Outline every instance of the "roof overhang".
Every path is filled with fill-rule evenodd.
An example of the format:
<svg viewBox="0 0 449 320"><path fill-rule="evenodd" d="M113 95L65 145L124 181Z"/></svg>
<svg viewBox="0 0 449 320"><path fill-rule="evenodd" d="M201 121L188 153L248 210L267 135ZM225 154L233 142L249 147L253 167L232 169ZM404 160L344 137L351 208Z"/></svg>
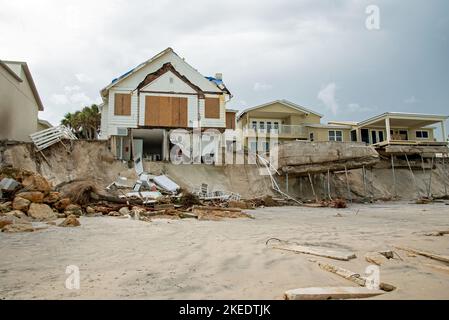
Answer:
<svg viewBox="0 0 449 320"><path fill-rule="evenodd" d="M23 82L23 78L22 80L11 68L9 68L7 64L20 64L23 69L28 82L33 93L35 99L38 106L38 110L43 112L44 108L41 99L39 95L33 79L30 71L26 62L12 61L8 61L2 60L4 61L0 61L0 65L6 69L14 78L20 82Z"/></svg>
<svg viewBox="0 0 449 320"><path fill-rule="evenodd" d="M278 103L299 111L300 111L307 115L312 114L313 114L320 117L321 119L323 115L313 111L309 109L294 103L284 99L280 100L277 100L267 103L253 107L248 108L244 110L237 116L237 120L238 120L245 114L251 111L252 111Z"/></svg>
<svg viewBox="0 0 449 320"><path fill-rule="evenodd" d="M387 112L377 116L371 118L361 122L356 125L359 127L371 126L376 127L385 127L385 120L389 118L390 126L395 127L423 127L427 126L443 121L447 120L449 116L428 114L410 113Z"/></svg>

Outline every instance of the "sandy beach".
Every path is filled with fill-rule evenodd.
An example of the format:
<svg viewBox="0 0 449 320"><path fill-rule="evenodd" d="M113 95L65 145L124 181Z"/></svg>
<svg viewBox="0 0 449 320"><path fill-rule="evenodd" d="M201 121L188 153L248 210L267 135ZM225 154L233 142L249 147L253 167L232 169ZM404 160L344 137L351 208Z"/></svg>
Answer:
<svg viewBox="0 0 449 320"><path fill-rule="evenodd" d="M392 249L403 259L393 259L381 266L381 280L397 286L397 290L372 299L449 299L449 273L431 268L426 264L445 265L440 262L423 257L412 257L393 246L407 246L449 256L449 236L424 236L427 231L449 230L449 207L443 203L419 205L402 202L389 202L367 205L355 204L345 209L290 207L277 207L248 210L256 219L230 219L221 221L173 220L158 220L147 222L109 217L81 217L81 227L65 228L53 226L37 232L12 234L0 233L0 299L270 299L282 299L285 290L315 286L357 286L353 283L323 270L309 260L313 256L272 249L264 243L272 237L295 242L299 244L349 250L358 257L348 262L322 258L314 258L363 274L369 263L364 260L365 252ZM80 268L80 290L70 290L65 288L66 268L69 264Z"/></svg>

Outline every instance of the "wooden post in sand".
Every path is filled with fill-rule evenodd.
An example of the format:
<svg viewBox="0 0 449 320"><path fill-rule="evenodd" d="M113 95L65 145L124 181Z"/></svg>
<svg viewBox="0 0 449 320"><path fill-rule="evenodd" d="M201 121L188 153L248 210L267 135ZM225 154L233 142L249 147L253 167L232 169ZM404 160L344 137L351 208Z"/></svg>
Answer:
<svg viewBox="0 0 449 320"><path fill-rule="evenodd" d="M406 153L404 153L409 169L412 175L412 177L414 181L415 186L418 198L420 198L420 194L418 185L416 179L416 178L411 167L410 163L408 159L408 157Z"/></svg>
<svg viewBox="0 0 449 320"><path fill-rule="evenodd" d="M309 180L312 190L314 196L317 203L318 203L318 198L315 192L315 191L311 175L310 174L309 172L308 174Z"/></svg>
<svg viewBox="0 0 449 320"><path fill-rule="evenodd" d="M394 164L394 155L391 155L391 164L392 168L393 182L393 195L396 199L397 196L396 181L395 169Z"/></svg>
<svg viewBox="0 0 449 320"><path fill-rule="evenodd" d="M430 171L429 176L428 192L427 193L428 198L431 198L431 189L432 179L432 175L434 163L434 156L432 156L431 167L429 171Z"/></svg>
<svg viewBox="0 0 449 320"><path fill-rule="evenodd" d="M449 178L446 165L445 158L446 157L448 156L447 152L446 154L443 154L442 162L443 164L443 169L445 176L443 180L444 182L445 192L445 196L447 196L448 195L447 190L447 181Z"/></svg>
<svg viewBox="0 0 449 320"><path fill-rule="evenodd" d="M345 164L345 173L346 181L348 196L348 200L349 200L351 204L352 202L352 198L349 182L347 166Z"/></svg>

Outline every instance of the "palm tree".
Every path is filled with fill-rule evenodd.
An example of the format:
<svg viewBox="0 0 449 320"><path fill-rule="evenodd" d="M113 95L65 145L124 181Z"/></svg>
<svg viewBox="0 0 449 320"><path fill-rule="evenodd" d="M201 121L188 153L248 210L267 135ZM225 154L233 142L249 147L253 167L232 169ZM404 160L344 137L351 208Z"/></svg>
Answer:
<svg viewBox="0 0 449 320"><path fill-rule="evenodd" d="M97 105L94 104L89 107L84 107L81 111L77 111L73 113L69 113L65 114L63 119L61 120L61 124L69 128L78 138L85 139L97 139L100 126L101 122L101 115L99 109Z"/></svg>

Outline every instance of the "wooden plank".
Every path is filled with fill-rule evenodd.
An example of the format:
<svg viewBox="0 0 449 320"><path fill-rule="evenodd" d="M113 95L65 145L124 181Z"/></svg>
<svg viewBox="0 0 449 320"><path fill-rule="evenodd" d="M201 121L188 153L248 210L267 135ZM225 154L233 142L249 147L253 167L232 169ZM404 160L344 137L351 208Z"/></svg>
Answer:
<svg viewBox="0 0 449 320"><path fill-rule="evenodd" d="M162 126L171 126L172 120L172 112L171 101L171 97L162 97L162 96L158 98L160 103L159 108L159 125Z"/></svg>
<svg viewBox="0 0 449 320"><path fill-rule="evenodd" d="M187 127L188 125L188 99L186 98L180 98L180 102L179 109L180 113L179 120L179 127Z"/></svg>
<svg viewBox="0 0 449 320"><path fill-rule="evenodd" d="M180 98L178 97L172 97L170 103L171 101L172 115L171 126L178 127L179 127L180 123Z"/></svg>
<svg viewBox="0 0 449 320"><path fill-rule="evenodd" d="M348 261L355 258L357 257L354 253L338 251L334 250L319 248L309 247L297 245L273 245L272 248L276 249L289 251L323 257L344 261Z"/></svg>
<svg viewBox="0 0 449 320"><path fill-rule="evenodd" d="M428 252L410 248L400 247L395 247L398 249L422 256L439 261L449 263L449 256L444 255L440 255Z"/></svg>
<svg viewBox="0 0 449 320"><path fill-rule="evenodd" d="M233 112L226 112L226 128L229 129L235 129L235 113Z"/></svg>
<svg viewBox="0 0 449 320"><path fill-rule="evenodd" d="M363 287L312 287L308 288L302 288L290 290L286 291L284 295L285 300L321 300L344 299L367 298L384 294L386 292L379 290L374 290Z"/></svg>
<svg viewBox="0 0 449 320"><path fill-rule="evenodd" d="M323 263L318 261L317 263L321 269L335 274L345 279L353 282L357 284L362 287L365 287L367 279L359 274L351 271L331 264ZM393 291L397 288L390 284L383 282L379 284L380 289L388 292Z"/></svg>
<svg viewBox="0 0 449 320"><path fill-rule="evenodd" d="M425 266L427 266L436 270L444 272L448 274L449 274L449 267L447 266L432 264L425 264Z"/></svg>
<svg viewBox="0 0 449 320"><path fill-rule="evenodd" d="M122 115L126 116L130 116L131 114L131 94L123 94L123 104L122 102L123 113Z"/></svg>
<svg viewBox="0 0 449 320"><path fill-rule="evenodd" d="M159 104L160 102L159 97L155 96L146 96L145 103L145 125L152 126L158 126L159 124Z"/></svg>
<svg viewBox="0 0 449 320"><path fill-rule="evenodd" d="M219 119L220 117L220 99L218 98L205 98L205 118Z"/></svg>

